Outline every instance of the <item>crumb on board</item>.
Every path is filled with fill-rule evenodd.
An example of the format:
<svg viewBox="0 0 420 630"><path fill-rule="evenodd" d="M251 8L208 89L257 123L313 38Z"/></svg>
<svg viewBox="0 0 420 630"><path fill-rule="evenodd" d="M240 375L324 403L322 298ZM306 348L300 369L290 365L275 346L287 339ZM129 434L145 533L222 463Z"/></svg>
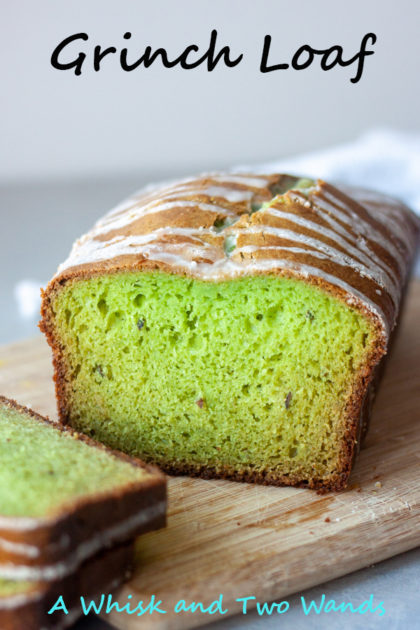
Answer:
<svg viewBox="0 0 420 630"><path fill-rule="evenodd" d="M332 521L331 520L329 517L326 517L324 520L324 522L328 523Z"/></svg>
<svg viewBox="0 0 420 630"><path fill-rule="evenodd" d="M375 487L377 488L381 488L382 487L382 483L380 481L376 481L375 483Z"/></svg>

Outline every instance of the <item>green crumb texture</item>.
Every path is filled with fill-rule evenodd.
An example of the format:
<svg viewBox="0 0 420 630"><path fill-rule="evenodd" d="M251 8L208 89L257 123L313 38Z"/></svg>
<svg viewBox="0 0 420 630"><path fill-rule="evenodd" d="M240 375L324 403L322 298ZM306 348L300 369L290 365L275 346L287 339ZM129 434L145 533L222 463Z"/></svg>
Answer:
<svg viewBox="0 0 420 630"><path fill-rule="evenodd" d="M61 340L68 377L67 395L70 422L77 428L112 446L172 468L182 465L211 467L217 470L272 472L279 475L328 476L337 470L344 430L343 413L357 373L372 351L374 333L368 320L354 310L314 286L295 280L273 276L245 277L220 283L208 282L160 272L128 272L70 281L58 291L52 304L57 337Z"/></svg>
<svg viewBox="0 0 420 630"><path fill-rule="evenodd" d="M33 582L18 580L12 580L0 578L0 598L4 598L20 594L25 594L32 591L37 585Z"/></svg>
<svg viewBox="0 0 420 630"><path fill-rule="evenodd" d="M26 517L48 517L60 512L70 502L98 493L102 493L116 489L123 484L145 478L149 474L144 469L134 466L117 458L103 450L94 448L66 433L61 432L48 424L38 421L30 416L0 404L0 514L5 516Z"/></svg>

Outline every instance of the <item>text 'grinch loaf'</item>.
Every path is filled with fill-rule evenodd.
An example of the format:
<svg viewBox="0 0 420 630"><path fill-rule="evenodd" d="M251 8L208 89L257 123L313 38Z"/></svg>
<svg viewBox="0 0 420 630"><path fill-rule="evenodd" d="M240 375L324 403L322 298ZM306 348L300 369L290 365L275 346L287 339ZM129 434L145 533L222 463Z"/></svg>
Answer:
<svg viewBox="0 0 420 630"><path fill-rule="evenodd" d="M53 350L58 403L61 420L113 447L155 463L172 473L339 490L346 485L368 416L373 393L372 382L395 324L418 236L418 220L403 204L380 194L277 174L215 174L159 187L149 187L116 208L75 244L70 256L47 287L43 297L41 326Z"/></svg>

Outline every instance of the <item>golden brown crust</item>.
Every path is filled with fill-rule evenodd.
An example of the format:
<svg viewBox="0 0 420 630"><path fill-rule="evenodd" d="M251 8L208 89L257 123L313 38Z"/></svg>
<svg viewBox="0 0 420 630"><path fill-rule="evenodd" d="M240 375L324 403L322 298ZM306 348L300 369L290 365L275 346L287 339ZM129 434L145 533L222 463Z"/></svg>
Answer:
<svg viewBox="0 0 420 630"><path fill-rule="evenodd" d="M79 547L91 541L96 537L103 537L100 548L107 544L116 544L138 535L164 526L166 518L166 480L160 470L137 459L109 448L74 430L70 427L52 421L19 404L0 395L0 404L25 414L40 422L53 426L55 430L66 433L96 449L102 450L136 467L140 467L150 473L150 477L134 482L130 482L114 490L103 492L98 491L95 495L76 499L62 508L58 514L52 514L45 518L33 518L29 528L19 526L19 517L0 517L0 538L9 543L21 545L27 544L38 548L38 556L29 556L10 545L0 546L0 576L2 572L1 566L12 565L41 569L74 560ZM108 539L107 530L122 527L126 521L145 510L155 507L163 506L144 523L135 524L126 531L118 531ZM60 544L66 539L66 545Z"/></svg>
<svg viewBox="0 0 420 630"><path fill-rule="evenodd" d="M285 477L269 471L213 469L181 463L164 467L169 473L228 478L280 485L298 485L325 490L338 490L345 487L361 437L373 389L370 385L377 365L386 352L390 334L394 326L418 239L419 221L403 203L379 194L345 187L338 188L319 180L306 190L292 189L278 197L274 194L297 179L287 175L215 174L146 191L132 198L108 215L74 246L72 253L43 293L41 329L52 347L59 415L63 422L71 422L71 415L66 389L66 367L60 340L54 333L54 316L50 302L65 284L101 275L138 271L161 271L212 281L218 281L249 275L278 275L295 278L316 286L356 309L369 319L376 331L376 344L366 364L355 379L356 384L347 404L343 420L344 430L339 469L328 479ZM230 254L226 250L226 241L231 237L235 238L235 248ZM254 206L269 202L256 211Z"/></svg>

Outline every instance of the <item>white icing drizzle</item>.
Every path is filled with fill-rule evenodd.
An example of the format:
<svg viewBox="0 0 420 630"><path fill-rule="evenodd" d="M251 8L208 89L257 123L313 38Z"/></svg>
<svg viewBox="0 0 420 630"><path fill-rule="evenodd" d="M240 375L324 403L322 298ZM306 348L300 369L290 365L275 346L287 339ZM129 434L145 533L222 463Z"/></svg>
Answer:
<svg viewBox="0 0 420 630"><path fill-rule="evenodd" d="M10 563L0 564L0 575L6 579L35 580L53 580L61 578L76 570L79 565L85 560L109 545L127 539L138 527L151 521L165 513L166 501L161 501L134 514L122 522L113 525L102 532L98 532L96 536L80 544L66 561L62 561L53 565L41 566L29 566Z"/></svg>
<svg viewBox="0 0 420 630"><path fill-rule="evenodd" d="M131 209L129 212L122 214L117 218L111 218L98 222L90 233L90 237L96 237L127 226L139 219L145 216L169 210L186 208L191 209L197 209L201 211L231 216L237 215L232 211L216 205L201 203L192 201L176 200L171 202L149 204L145 206L141 206Z"/></svg>
<svg viewBox="0 0 420 630"><path fill-rule="evenodd" d="M364 206L367 212L371 217L379 222L391 232L393 237L398 239L401 247L402 244L404 250L408 250L409 253L412 253L416 244L416 240L414 232L407 233L406 225L401 220L401 216L396 212L391 212L388 214L380 212L377 207L366 204ZM399 254L398 244L391 241L391 245L393 253L395 252Z"/></svg>
<svg viewBox="0 0 420 630"><path fill-rule="evenodd" d="M179 186L163 191L158 197L154 195L151 196L154 201L158 200L183 198L190 196L205 196L219 198L232 203L236 203L248 201L254 196L253 190L245 189L230 188L227 186L219 186L213 185L201 188L192 188L187 185L183 186ZM143 204L145 200L141 199Z"/></svg>
<svg viewBox="0 0 420 630"><path fill-rule="evenodd" d="M41 525L49 523L46 519L41 519L29 517L19 517L5 516L0 514L0 528L17 530L18 531L23 531L35 529L39 528Z"/></svg>
<svg viewBox="0 0 420 630"><path fill-rule="evenodd" d="M230 174L222 175L216 175L211 176L212 181L225 184L239 184L247 186L247 187L260 188L262 189L266 187L269 180L269 178L264 176L254 177L246 175L234 175Z"/></svg>
<svg viewBox="0 0 420 630"><path fill-rule="evenodd" d="M400 291L397 277L391 267L387 266L374 254L370 257L361 252L332 231L307 220L292 214L278 212L274 216L288 217L288 220L330 238L347 250L345 254L324 242L306 235L289 230L270 226L258 225L258 229L251 228L246 231L250 233L256 233L265 232L283 238L303 243L319 250L325 254L323 258L332 260L338 264L350 267L357 271L362 275L370 278L384 288L391 288L394 302L396 305L399 299ZM271 208L268 213L274 214ZM372 260L374 256L376 265ZM278 249L284 249L282 245Z"/></svg>
<svg viewBox="0 0 420 630"><path fill-rule="evenodd" d="M364 237L375 242L385 250L390 252L390 253L397 263L402 275L404 275L405 269L405 261L396 246L378 230L369 223L361 219L357 213L353 212L350 208L342 206L340 202L337 198L333 197L332 201L334 205L328 203L327 199L317 197L317 207L321 210L325 210L322 214L323 218L327 218L331 212L342 222L347 224L351 228L359 235L358 243L362 246L366 241L360 240ZM371 217L377 220L380 214L379 212ZM324 193L325 198L330 196ZM367 207L363 206L366 211Z"/></svg>
<svg viewBox="0 0 420 630"><path fill-rule="evenodd" d="M321 218L330 224L333 228L333 231L320 224L310 220L282 210L270 207L265 210L274 216L288 220L311 230L336 242L346 249L351 249L355 256L366 260L366 256L371 260L369 261L382 268L393 278L394 282L398 282L398 277L393 268L377 255L368 245L365 238L358 235L356 236L327 214L322 214ZM403 261L399 254L398 250L396 250L396 256L398 256L403 268ZM362 244L363 252L359 252ZM342 235L344 239L339 236L337 232ZM352 247L351 243L357 246Z"/></svg>
<svg viewBox="0 0 420 630"><path fill-rule="evenodd" d="M252 199L254 195L253 191L247 190L235 189L231 189L227 187L222 187L212 186L207 188L202 191L196 190L198 191L188 192L189 195L196 195L203 194L207 195L211 197L222 198L231 203L236 203L248 201Z"/></svg>
<svg viewBox="0 0 420 630"><path fill-rule="evenodd" d="M0 538L0 548L4 549L4 550L31 558L39 557L40 551L38 547L25 543L20 543L8 540L4 538Z"/></svg>
<svg viewBox="0 0 420 630"><path fill-rule="evenodd" d="M272 210L276 210L275 216L284 217L289 217L289 221L293 215L296 223L303 225L300 221L307 221L306 226L310 229L316 229L321 235L324 234L333 240L337 240L337 233L342 235L348 241L356 245L356 249L362 249L376 264L389 271L398 283L398 278L393 269L374 252L368 245L365 237L359 234L355 235L351 228L354 227L354 222L341 220L351 229L348 229L332 217L330 212L323 211L319 207L317 214L321 219L329 224L333 229L332 231L325 227L314 222L310 222L306 219L301 218L281 210L280 208L272 208L270 207L266 209L272 214ZM393 256L397 262L401 273L405 270L405 263L397 248L391 244ZM385 240L382 234L378 233L378 237L377 244L385 248ZM308 224L315 224L313 228ZM345 247L349 247L346 242ZM340 214L337 211L336 215ZM276 214L280 212L283 214Z"/></svg>
<svg viewBox="0 0 420 630"><path fill-rule="evenodd" d="M86 239L82 239L76 243L74 249L71 253L69 259L62 264L59 268L59 272L71 265L79 264L89 257L89 261L92 262L127 254L141 254L147 251L146 245L153 243L157 243L162 237L175 235L187 237L195 240L196 245L192 246L189 243L190 254L194 255L193 249L199 250L199 256L203 255L205 249L210 249L210 244L200 240L199 236L210 234L215 237L218 236L214 230L203 228L180 228L166 227L164 228L159 228L147 234L142 235L122 236L116 236L112 239L108 241L103 241ZM160 241L158 245L172 248L181 247L186 249L188 244L185 241L181 243L172 243Z"/></svg>
<svg viewBox="0 0 420 630"><path fill-rule="evenodd" d="M186 201L181 199L179 200L171 201L163 203L156 203L158 204L139 208L139 216L143 216L153 214L164 211L171 210L175 208L179 209L186 208L194 208L204 212L211 212L217 214L236 216L236 215L233 211L217 205L191 201Z"/></svg>
<svg viewBox="0 0 420 630"><path fill-rule="evenodd" d="M31 603L39 600L43 597L44 593L38 589L35 583L35 589L26 591L3 597L0 596L0 610L8 610L20 607Z"/></svg>
<svg viewBox="0 0 420 630"><path fill-rule="evenodd" d="M34 558L40 556L40 551L39 547L25 543L13 541L5 538L0 534L0 548L15 554L25 556L29 558ZM68 547L70 542L70 538L68 534L64 533L57 542L50 542L43 548L49 552L52 552L58 549L62 550Z"/></svg>

